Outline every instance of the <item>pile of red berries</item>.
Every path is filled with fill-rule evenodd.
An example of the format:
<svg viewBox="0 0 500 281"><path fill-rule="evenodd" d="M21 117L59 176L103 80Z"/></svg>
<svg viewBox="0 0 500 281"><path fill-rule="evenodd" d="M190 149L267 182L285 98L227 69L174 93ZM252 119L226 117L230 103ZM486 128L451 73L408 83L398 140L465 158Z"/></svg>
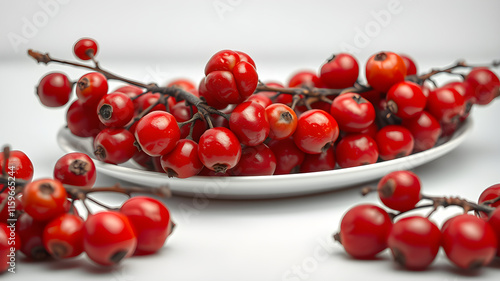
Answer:
<svg viewBox="0 0 500 281"><path fill-rule="evenodd" d="M0 156L0 272L15 271L18 250L28 258L37 260L50 258L61 259L73 258L85 252L89 259L100 265L113 265L130 256L155 253L163 246L173 227L168 208L160 201L151 197L143 196L129 197L134 192L149 193L162 195L160 190L153 191L141 188L113 187L93 187L96 177L95 165L88 156L78 152L67 154L60 158L55 165L53 178L48 178L33 180L33 165L27 155L21 151L11 151L7 148ZM129 198L118 208L110 207L86 195L98 192L114 192L128 194ZM91 212L86 202L92 202L105 209L96 213ZM75 205L79 201L87 211L86 220L80 215Z"/></svg>
<svg viewBox="0 0 500 281"><path fill-rule="evenodd" d="M409 57L390 52L381 52L372 56L366 64L366 86L359 84L359 64L350 54L338 54L322 65L319 73L304 71L295 74L285 87L278 83L263 83L259 81L254 60L240 51L223 50L213 55L206 65L205 74L198 86L186 79L175 80L164 87L129 80L102 69L95 59L99 47L92 39L81 39L74 45L74 53L80 60L92 60L95 66L60 60L31 50L29 54L39 62L47 63L54 62L95 70L72 83L63 73L51 73L42 78L36 90L42 104L53 107L65 105L69 100L75 84L77 99L68 107L67 124L70 131L77 136L94 138L95 157L103 162L119 164L131 159L146 168L182 178L198 175L274 175L301 172L311 172L358 166L401 157L434 147L440 137L450 136L468 116L471 106L489 104L500 92L500 79L487 67L472 67L460 62L448 68L418 75L416 65ZM442 86L432 88L428 82L437 73L447 73L460 79ZM108 82L112 79L129 83L111 92L108 88ZM467 69L469 73L456 73L457 69Z"/></svg>
<svg viewBox="0 0 500 281"><path fill-rule="evenodd" d="M418 176L409 171L397 171L388 174L381 179L376 188L364 190L364 194L373 191L377 192L380 199L384 206L398 212L393 213L373 204L362 204L353 207L346 212L340 224L340 231L334 236L342 245L348 254L357 259L372 259L379 253L389 247L394 260L403 267L410 270L422 270L431 265L438 253L439 249L443 249L448 259L459 268L470 270L474 270L490 264L495 256L500 256L500 207L500 184L493 185L484 190L476 204L459 198L432 197L421 194L421 184ZM463 207L464 212L449 219L439 228L430 218L439 206L446 207L452 205ZM407 212L425 207L433 208L428 216L416 215L408 215ZM475 211L477 215L469 214L469 211ZM430 204L422 203L427 200Z"/></svg>

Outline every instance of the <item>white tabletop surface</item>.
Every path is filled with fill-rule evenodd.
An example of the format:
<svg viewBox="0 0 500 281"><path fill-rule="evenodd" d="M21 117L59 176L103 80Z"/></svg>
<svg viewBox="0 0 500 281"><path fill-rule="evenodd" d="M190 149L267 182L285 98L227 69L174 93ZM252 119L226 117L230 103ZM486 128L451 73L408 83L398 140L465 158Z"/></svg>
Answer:
<svg viewBox="0 0 500 281"><path fill-rule="evenodd" d="M71 49L74 40L82 36L97 36L101 43L102 65L121 74L146 82L153 81L162 82L183 76L197 81L202 77L204 64L214 52L223 48L236 48L254 54L260 79L285 82L292 72L302 68L317 70L320 64L333 52L338 52L343 42L360 47L359 59L362 65L369 55L382 49L407 52L416 58L421 69L447 65L462 57L481 64L498 58L499 39L492 30L498 27L498 1L487 1L483 4L467 1L429 2L420 6L414 1L364 1L361 5L356 2L312 1L286 1L197 1L195 5L188 1L165 1L163 9L155 8L159 1L149 1L150 5L129 1L126 8L111 13L118 4L111 1L57 1L58 5L48 8L42 4L57 0L28 5L20 1L2 3L0 26L2 32L0 40L0 145L7 144L28 154L35 166L35 178L50 177L56 160L64 154L56 142L57 131L65 125L65 109L49 109L41 106L34 94L34 87L46 72L60 70L77 80L85 71L55 65L47 66L39 65L23 54L30 47L72 60ZM326 193L292 198L261 200L202 200L176 196L164 200L178 226L161 251L153 256L132 257L114 268L99 267L90 262L85 255L66 261L31 262L19 257L15 274L5 273L0 276L4 280L93 280L97 281L168 280L470 280L498 280L500 273L500 261L473 274L458 271L441 252L430 269L420 272L408 272L394 265L387 250L375 261L357 261L348 257L340 245L333 242L331 236L338 228L342 216L350 207L363 202L379 203L375 195L361 198L358 186ZM414 170L421 178L424 192L433 195L454 195L476 200L483 189L500 181L500 99L487 106L472 109L473 129L463 144L449 154ZM391 22L361 46L355 42L357 32L370 27L387 5L395 2L400 4L399 13L392 13ZM49 23L40 22L34 34L23 34L23 25L34 20L42 21L45 12ZM459 212L458 207L436 213L433 217L439 225L448 217ZM98 198L109 204L121 204L123 197L99 194ZM99 173L96 185L113 185L117 180ZM8 38L9 33L24 36L25 41L14 47ZM227 13L217 13L216 7L228 7ZM90 10L96 15L91 21L88 17ZM293 16L286 8L294 9L297 15ZM196 10L193 17L188 17L190 10ZM356 13L338 12L342 8ZM194 9L202 4L204 10ZM256 14L264 16L257 20Z"/></svg>

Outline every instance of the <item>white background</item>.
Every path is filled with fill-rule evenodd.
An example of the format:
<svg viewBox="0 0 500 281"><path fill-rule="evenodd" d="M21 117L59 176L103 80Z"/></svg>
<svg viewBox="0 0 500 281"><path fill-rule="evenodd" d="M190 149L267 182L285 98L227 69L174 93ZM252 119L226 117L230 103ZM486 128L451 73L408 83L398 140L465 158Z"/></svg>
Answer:
<svg viewBox="0 0 500 281"><path fill-rule="evenodd" d="M60 66L39 66L24 53L29 48L50 52L54 56L72 60L72 46L79 37L88 36L97 39L100 46L99 59L105 67L135 79L163 83L176 77L187 77L197 81L202 78L204 65L213 52L223 49L237 49L248 53L255 59L260 79L286 82L291 73L303 68L315 70L332 54L350 48L362 66L370 55L383 49L410 54L423 70L450 64L462 57L475 64L500 59L500 38L498 34L500 1L248 1L243 0L197 1L46 1L1 1L0 8L0 144L8 144L27 153L35 163L35 178L48 177L56 160L63 155L55 140L57 130L64 125L65 109L48 109L41 106L34 95L34 88L44 73L60 69L76 80L84 71ZM211 200L203 205L193 199L176 197L165 200L178 224L176 231L161 252L154 256L128 259L120 266L112 269L96 267L83 256L73 261L35 263L20 259L16 274L2 274L5 280L65 280L69 278L100 280L277 280L423 280L498 279L500 267L498 263L477 273L469 274L458 271L440 254L434 266L423 272L406 272L393 264L387 252L377 261L360 262L349 259L339 245L331 244L330 235L336 231L343 213L351 206L360 202L377 202L375 196L360 199L357 187L324 194L276 200L245 201ZM483 189L500 181L500 135L498 125L500 102L496 101L492 105L473 109L474 128L465 143L449 155L414 170L421 177L425 193L461 196L475 200ZM435 219L439 223L458 209L436 214ZM98 185L112 184L117 180L100 175ZM122 198L102 197L108 203L119 203Z"/></svg>

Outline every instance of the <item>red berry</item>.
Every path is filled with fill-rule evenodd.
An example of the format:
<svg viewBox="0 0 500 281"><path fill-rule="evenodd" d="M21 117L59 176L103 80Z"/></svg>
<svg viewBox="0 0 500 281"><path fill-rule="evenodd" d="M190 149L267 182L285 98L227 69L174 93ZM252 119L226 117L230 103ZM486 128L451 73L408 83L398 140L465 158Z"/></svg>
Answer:
<svg viewBox="0 0 500 281"><path fill-rule="evenodd" d="M369 58L368 62L366 64L366 78L369 85L376 90L382 92L387 92L391 87L397 83L404 81L406 74L406 66L404 60L398 55L392 52L381 52L376 54Z"/></svg>
<svg viewBox="0 0 500 281"><path fill-rule="evenodd" d="M421 197L420 190L421 192L421 185L419 177L411 171L395 171L386 175L378 182L377 189L379 197L383 204L391 209L403 212L408 211L414 208L416 204L420 201Z"/></svg>
<svg viewBox="0 0 500 281"><path fill-rule="evenodd" d="M80 102L86 106L92 107L96 105L100 101L103 96L107 94L108 89L108 85L106 77L102 74L98 72L92 72L84 75L78 80L76 90L76 94Z"/></svg>
<svg viewBox="0 0 500 281"><path fill-rule="evenodd" d="M16 223L16 233L21 241L20 251L29 258L35 260L42 260L48 258L50 255L45 248L43 244L43 233L45 226L48 223L45 221L41 221L33 218L27 213L22 213L19 217Z"/></svg>
<svg viewBox="0 0 500 281"><path fill-rule="evenodd" d="M307 87L311 88L316 87L321 87L322 83L320 79L318 77L315 71L303 70L303 71L295 72L297 73L293 74L288 83L288 87L293 88Z"/></svg>
<svg viewBox="0 0 500 281"><path fill-rule="evenodd" d="M426 109L431 114L441 123L456 123L465 112L465 104L464 97L460 94L453 88L447 87L442 87L434 90L429 93Z"/></svg>
<svg viewBox="0 0 500 281"><path fill-rule="evenodd" d="M412 82L405 81L394 85L390 88L387 94L386 101L387 99L387 106L390 111L397 116L403 119L407 119L415 116L423 111L426 105L427 99L425 95L424 95L420 86Z"/></svg>
<svg viewBox="0 0 500 281"><path fill-rule="evenodd" d="M372 104L360 95L355 93L346 93L338 96L333 100L330 111L331 114L338 123L340 130L347 132L359 132L369 127L375 121L375 110Z"/></svg>
<svg viewBox="0 0 500 281"><path fill-rule="evenodd" d="M65 74L56 72L48 74L42 78L37 88L36 92L42 104L48 107L59 107L67 104L70 98L72 90L72 84L68 78Z"/></svg>
<svg viewBox="0 0 500 281"><path fill-rule="evenodd" d="M489 216L488 223L492 228L495 233L497 239L497 243L498 241L500 244L500 208L496 208ZM500 257L500 247L498 247L496 255L498 257Z"/></svg>
<svg viewBox="0 0 500 281"><path fill-rule="evenodd" d="M269 134L270 126L269 122L268 122L265 109L259 104L252 102L243 102L235 107L231 114L229 121L229 125L231 130L238 138L242 144L250 146L255 146L264 142Z"/></svg>
<svg viewBox="0 0 500 281"><path fill-rule="evenodd" d="M100 121L96 113L96 107L85 107L79 100L75 100L68 109L66 116L67 125L71 133L76 136L81 137L93 137L97 135L101 130L105 128L104 124Z"/></svg>
<svg viewBox="0 0 500 281"><path fill-rule="evenodd" d="M205 70L205 86L208 93L218 101L227 104L233 104L240 103L251 95L256 89L258 82L258 76L253 63L246 54L228 50L223 50L213 55L207 64Z"/></svg>
<svg viewBox="0 0 500 281"><path fill-rule="evenodd" d="M167 112L157 111L149 113L139 120L136 127L135 136L137 141L144 152L151 156L161 156L173 150L180 138L180 130L176 120L173 115Z"/></svg>
<svg viewBox="0 0 500 281"><path fill-rule="evenodd" d="M467 82L460 82L456 81L458 82L452 82L447 84L443 86L443 88L447 88L447 87L455 89L458 93L464 97L464 111L462 115L461 116L461 121L465 120L468 116L471 110L472 106L476 103L476 99L475 95L474 90Z"/></svg>
<svg viewBox="0 0 500 281"><path fill-rule="evenodd" d="M255 102L261 105L265 108L266 108L272 104L273 103L271 99L267 96L261 93L257 93L252 95L244 101L248 101Z"/></svg>
<svg viewBox="0 0 500 281"><path fill-rule="evenodd" d="M275 139L279 140L288 138L293 135L296 129L298 120L297 116L293 110L285 104L276 103L269 106L265 109L267 118L269 122L270 126L269 138Z"/></svg>
<svg viewBox="0 0 500 281"><path fill-rule="evenodd" d="M134 136L127 130L123 128L106 128L98 134L94 140L94 153L97 159L104 162L114 164L120 164L125 162L132 158L136 152L137 148L134 143L135 141Z"/></svg>
<svg viewBox="0 0 500 281"><path fill-rule="evenodd" d="M339 133L338 125L335 119L329 114L322 110L314 109L304 113L299 117L296 130L293 136L295 144L304 152L312 154L317 154L329 148L338 137Z"/></svg>
<svg viewBox="0 0 500 281"><path fill-rule="evenodd" d="M320 78L323 84L329 88L338 89L342 89L352 87L358 78L359 72L359 66L357 61L352 55L344 53L340 53L335 55L324 64L322 66L320 72Z"/></svg>
<svg viewBox="0 0 500 281"><path fill-rule="evenodd" d="M489 103L496 97L499 95L500 80L496 74L487 68L481 68L475 68L469 72L469 73L466 77L465 81L469 84L473 91L477 104L481 105L485 105Z"/></svg>
<svg viewBox="0 0 500 281"><path fill-rule="evenodd" d="M50 220L66 212L65 207L67 199L67 193L62 183L57 180L51 179L40 179L32 182L25 186L22 192L23 195L22 200L25 212L29 214L33 218L40 221L45 221Z"/></svg>
<svg viewBox="0 0 500 281"><path fill-rule="evenodd" d="M231 174L237 176L252 176L273 175L276 168L276 160L275 156L270 148L264 144L261 144L256 146L247 146L242 149L241 158L237 165L231 170Z"/></svg>
<svg viewBox="0 0 500 281"><path fill-rule="evenodd" d="M64 214L49 222L44 229L43 236L43 245L50 255L58 259L64 259L79 256L83 251L83 231L84 221L80 216L72 214Z"/></svg>
<svg viewBox="0 0 500 281"><path fill-rule="evenodd" d="M97 112L99 120L105 125L109 127L123 127L131 121L134 116L134 105L131 99L125 94L118 92L114 92L104 96L100 101L97 107Z"/></svg>
<svg viewBox="0 0 500 281"><path fill-rule="evenodd" d="M397 125L388 125L378 131L375 140L377 144L379 151L379 155L382 160L390 160L402 157L407 156L412 152L414 145L414 140L412 135L410 131L404 127Z"/></svg>
<svg viewBox="0 0 500 281"><path fill-rule="evenodd" d="M84 60L89 60L96 55L98 50L98 46L96 42L92 39L88 38L82 38L75 43L74 48L74 53L79 59Z"/></svg>
<svg viewBox="0 0 500 281"><path fill-rule="evenodd" d="M427 218L416 216L410 216L401 219L394 224L389 234L387 242L395 261L405 268L412 270L422 270L428 267L433 261L437 255L441 244L441 233L438 227Z"/></svg>
<svg viewBox="0 0 500 281"><path fill-rule="evenodd" d="M157 104L154 107L149 110L149 112L158 111L166 111L166 106L162 102L158 103L159 100L161 96L159 93L154 93L148 92L133 100L135 114L139 114L145 110L149 109L153 104Z"/></svg>
<svg viewBox="0 0 500 281"><path fill-rule="evenodd" d="M485 204L485 202L496 199L496 198L500 197L500 184L494 184L485 189L480 195L478 201L479 204ZM500 207L500 201L498 201L492 204L487 204L490 206L496 208ZM486 216L488 215L483 212L479 212L480 216L483 217L488 217Z"/></svg>
<svg viewBox="0 0 500 281"><path fill-rule="evenodd" d="M169 211L163 203L153 198L142 196L136 196L125 201L119 211L126 216L132 225L137 237L137 246L134 254L150 254L156 252L162 248L167 238L171 231L171 220Z"/></svg>
<svg viewBox="0 0 500 281"><path fill-rule="evenodd" d="M346 135L340 140L336 146L336 160L339 166L342 168L354 167L364 165L372 164L377 162L379 154L377 145L374 139L368 135L364 134L354 134L350 135Z"/></svg>
<svg viewBox="0 0 500 281"><path fill-rule="evenodd" d="M299 166L304 161L305 153L296 146L292 138L288 138L281 140L272 140L267 144L272 151L275 156L276 160L276 168L274 173L275 175L288 174L292 172L295 167Z"/></svg>
<svg viewBox="0 0 500 281"><path fill-rule="evenodd" d="M228 129L223 127L215 127L217 128L208 129L200 138L198 149L199 158L205 167L218 173L224 173L228 170L236 166L241 157L242 150L240 142L234 133Z"/></svg>
<svg viewBox="0 0 500 281"><path fill-rule="evenodd" d="M183 122L187 121L191 119L192 115L198 112L196 107L189 106L184 102L179 102L170 108L170 112L175 118L179 122ZM194 122L194 125L192 137L194 141L198 141L201 136L207 128L206 124L203 120L199 119ZM185 125L180 128L181 135L180 137L181 139L186 138L189 134L192 124L190 123Z"/></svg>
<svg viewBox="0 0 500 281"><path fill-rule="evenodd" d="M304 173L334 170L336 162L334 151L334 147L330 147L330 148L318 154L305 154L304 160L302 161L299 172Z"/></svg>
<svg viewBox="0 0 500 281"><path fill-rule="evenodd" d="M54 178L60 181L64 184L86 188L91 188L94 184L96 180L96 169L94 163L91 158L87 155L83 153L76 152L66 154L57 161L54 168Z"/></svg>
<svg viewBox="0 0 500 281"><path fill-rule="evenodd" d="M340 227L339 238L342 245L348 254L357 259L372 259L380 252L387 248L387 238L392 227L392 222L386 211L374 205L366 204L353 207L346 213L342 219Z"/></svg>
<svg viewBox="0 0 500 281"><path fill-rule="evenodd" d="M433 147L434 147L438 140L441 135L442 131L441 127L439 123L431 114L426 111L423 111L415 117L408 119L403 119L402 125L409 130L414 138L414 151L418 152L420 151L424 151Z"/></svg>
<svg viewBox="0 0 500 281"><path fill-rule="evenodd" d="M445 222L442 228L442 246L449 260L460 268L467 269L477 269L489 264L496 255L498 243L495 233L490 225L485 221L475 216L463 214L454 217Z"/></svg>
<svg viewBox="0 0 500 281"><path fill-rule="evenodd" d="M122 93L126 95L130 98L132 99L143 93L143 89L142 89L139 87L132 85L124 85L126 86L122 86L116 89L114 92L118 92Z"/></svg>
<svg viewBox="0 0 500 281"><path fill-rule="evenodd" d="M5 156L4 152L0 152L0 175L2 175L4 169L7 174L5 177L9 176L24 180L28 182L32 180L34 174L34 170L33 165L31 161L27 155L23 152L18 150L9 151L9 158L5 160ZM5 186L0 185L0 190ZM5 162L5 167L3 166Z"/></svg>
<svg viewBox="0 0 500 281"><path fill-rule="evenodd" d="M404 62L407 70L406 74L407 76L412 75L416 75L417 73L417 68L416 64L413 59L408 56L399 54L401 55L399 55L403 60Z"/></svg>
<svg viewBox="0 0 500 281"><path fill-rule="evenodd" d="M127 216L121 213L113 211L106 211L90 215L87 219L84 226L84 249L88 257L97 264L108 266L117 264L123 259L131 256L135 251L137 243L137 237L131 224Z"/></svg>
<svg viewBox="0 0 500 281"><path fill-rule="evenodd" d="M200 160L198 154L198 144L192 140L186 139L181 139L173 150L166 154L161 157L161 166L164 171L171 177L186 178L197 175L203 168L203 164Z"/></svg>

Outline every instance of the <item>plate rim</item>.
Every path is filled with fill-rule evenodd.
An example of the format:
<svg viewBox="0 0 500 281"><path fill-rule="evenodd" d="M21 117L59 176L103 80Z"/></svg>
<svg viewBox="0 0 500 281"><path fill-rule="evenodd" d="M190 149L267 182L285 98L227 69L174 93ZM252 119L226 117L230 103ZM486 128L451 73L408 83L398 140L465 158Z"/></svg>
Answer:
<svg viewBox="0 0 500 281"><path fill-rule="evenodd" d="M94 155L89 155L95 163L96 169L106 175L137 184L133 177L136 176L143 177L141 184L147 186L168 186L174 195L191 196L199 195L200 191L189 186L202 183L215 182L225 186L229 184L246 187L249 183L258 184L266 183L270 184L279 181L302 181L318 179L331 178L348 175L350 178L354 173L368 174L371 170L374 175L362 177L366 179L346 184L334 184L330 187L314 188L301 190L284 190L277 188L261 193L262 187L258 186L247 191L236 188L227 188L222 191L204 191L200 193L208 197L214 195L222 199L237 199L270 198L286 197L324 192L361 184L382 177L375 171L380 170L400 170L395 167L407 167L405 169L411 169L432 161L452 151L462 143L471 131L473 123L469 117L457 130L450 139L427 150L411 154L405 157L375 163L369 165L315 172L280 175L258 176L236 176L218 177L196 176L185 179L171 178L162 173L141 169L130 161L125 164L134 166L132 167L110 164L95 159ZM72 135L67 127L61 127L57 134L57 142L61 149L67 153L77 151L87 153L85 146L91 147L92 138L83 138ZM71 145L69 138L78 142L80 147ZM161 180L165 183L160 184Z"/></svg>

